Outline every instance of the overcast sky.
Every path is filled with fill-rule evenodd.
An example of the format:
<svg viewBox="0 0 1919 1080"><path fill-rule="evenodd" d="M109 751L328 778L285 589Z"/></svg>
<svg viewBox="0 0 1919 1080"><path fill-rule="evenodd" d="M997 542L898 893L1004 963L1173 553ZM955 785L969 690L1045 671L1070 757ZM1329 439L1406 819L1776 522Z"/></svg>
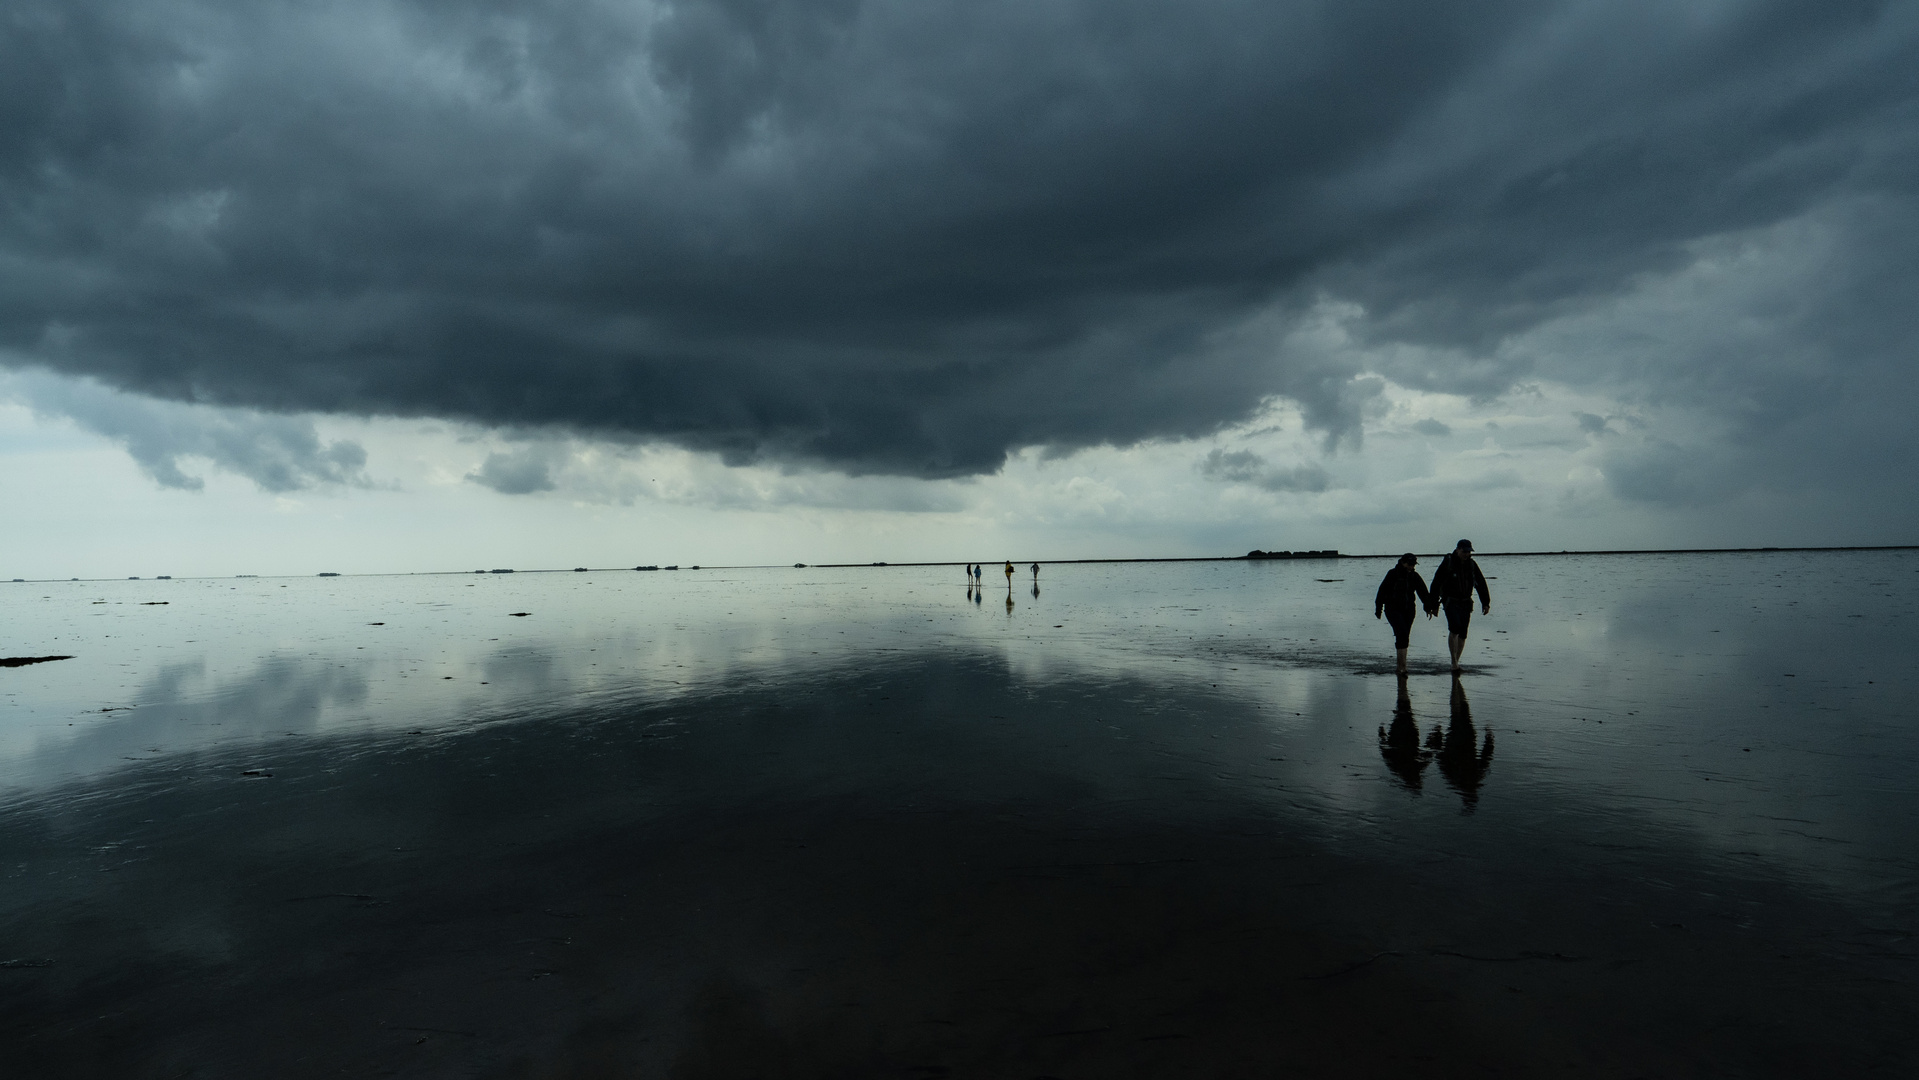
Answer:
<svg viewBox="0 0 1919 1080"><path fill-rule="evenodd" d="M1254 547L1434 551L1467 534L1483 549L1919 543L1919 4L1904 2L1261 0L709 0L281 0L9 0L0 29L0 577L457 569L483 567L1235 554Z"/></svg>

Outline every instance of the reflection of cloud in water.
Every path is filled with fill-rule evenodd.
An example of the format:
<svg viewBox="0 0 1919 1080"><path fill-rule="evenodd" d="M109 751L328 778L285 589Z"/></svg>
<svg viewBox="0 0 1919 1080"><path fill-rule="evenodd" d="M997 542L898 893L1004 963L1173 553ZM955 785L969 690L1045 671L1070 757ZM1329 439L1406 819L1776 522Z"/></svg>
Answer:
<svg viewBox="0 0 1919 1080"><path fill-rule="evenodd" d="M244 676L222 680L208 693L207 665L203 658L165 665L138 689L132 706L78 728L66 739L41 738L31 753L13 764L7 786L42 783L104 772L168 753L317 732L340 711L363 707L369 700L369 678L364 668L315 663L304 658L277 655L264 658Z"/></svg>
<svg viewBox="0 0 1919 1080"><path fill-rule="evenodd" d="M1391 637L1371 616L1373 570L1347 572L1345 584L1312 581L1323 569L1239 563L1062 567L1034 598L1023 585L1008 619L1002 589L951 589L945 570L906 567L719 575L513 575L479 583L431 576L259 584L165 582L174 607L132 607L159 589L153 582L77 586L22 618L23 637L79 659L0 672L0 785L38 784L238 739L285 740L284 731L371 735L712 698L761 683L800 689L849 664L863 672L918 659L991 660L971 677L1045 686L1151 683L1194 691L1190 722L1215 732L1225 702L1256 710L1273 749L1247 748L1260 773L1322 801L1330 833L1365 815L1441 813L1460 828L1484 828L1524 793L1542 789L1642 827L1682 829L1714 850L1802 866L1824 879L1874 883L1910 871L1914 735L1899 706L1911 697L1910 626L1887 622L1912 605L1919 578L1896 554L1780 555L1498 559L1493 615L1473 622L1474 694L1471 738L1439 732L1450 783L1466 798L1485 790L1487 729L1499 728L1502 777L1496 799L1460 820L1443 801L1407 799L1388 760L1352 768L1392 709ZM1426 728L1443 721L1444 625L1421 621L1413 636L1411 706ZM1137 707L1104 694L1104 708ZM102 594L128 606L93 606Z"/></svg>
<svg viewBox="0 0 1919 1080"><path fill-rule="evenodd" d="M1306 678L1324 711L1277 731L1262 702L1148 674L1023 681L990 654L923 650L906 656L841 656L757 686L737 679L638 707L582 703L434 738L286 740L272 783L182 783L162 764L109 778L114 795L11 819L9 902L28 912L9 926L10 956L59 958L48 993L25 995L14 1023L75 1051L183 1060L211 1045L254 1074L297 1055L357 1075L376 1053L419 1053L413 1031L398 1042L382 1022L485 1033L445 1043L527 1060L579 1030L606 1030L634 1075L672 1075L672 1060L628 1057L684 1039L672 1023L711 981L747 974L781 994L780 1030L800 1040L856 1022L844 1058L819 1061L815 1076L871 1073L872 1046L957 1014L982 1045L1053 1046L1088 1013L1128 1034L1214 1014L1222 997L1254 1003L1199 1031L1214 1044L1234 1030L1271 1036L1275 1016L1321 1026L1326 993L1342 996L1359 1038L1451 986L1439 1023L1458 1023L1458 1000L1503 1024L1516 1008L1504 984L1525 980L1532 1026L1556 1033L1535 1074L1559 1065L1576 1022L1608 1053L1620 1031L1655 1031L1686 1054L1737 1013L1723 1048L1786 1023L1843 1047L1901 1038L1910 989L1881 978L1911 951L1857 951L1859 918L1721 873L1686 840L1519 783L1470 819L1437 801L1391 797L1347 815L1334 795L1383 789L1377 768L1344 770L1384 703L1379 679ZM500 659L535 683L563 668L524 648ZM731 1046L766 1033L721 1023L695 1031ZM329 1040L293 1042L318 1008L328 1017ZM1122 1073L1141 1043L1116 1037L1116 1065L1091 1074ZM1477 757L1471 716L1454 713L1460 746ZM1289 1030L1254 1057L1279 1060L1297 1043ZM1404 716L1439 703L1416 682ZM1406 1058L1346 1073L1393 1076ZM1007 1075L1063 1072L1053 1057ZM1756 927L1730 926L1724 912L1761 914ZM1045 1008L1005 1009L1008 990ZM86 941L69 934L77 910L88 916ZM126 1017L104 1040L98 1017ZM931 1044L902 1061L941 1060Z"/></svg>
<svg viewBox="0 0 1919 1080"><path fill-rule="evenodd" d="M369 696L369 678L365 667L315 663L309 660L277 655L261 662L251 676L225 683L200 706L206 718L214 722L263 731L317 728L330 710L367 704Z"/></svg>
<svg viewBox="0 0 1919 1080"><path fill-rule="evenodd" d="M572 690L576 681L569 665L564 663L548 648L537 646L514 646L501 649L481 659L481 671L489 683L506 684L521 692L563 692Z"/></svg>

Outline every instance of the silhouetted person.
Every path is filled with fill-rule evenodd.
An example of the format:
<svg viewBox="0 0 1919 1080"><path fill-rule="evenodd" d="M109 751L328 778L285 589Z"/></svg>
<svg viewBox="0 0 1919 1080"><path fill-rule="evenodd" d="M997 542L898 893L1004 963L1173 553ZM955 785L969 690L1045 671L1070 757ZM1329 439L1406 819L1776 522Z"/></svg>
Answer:
<svg viewBox="0 0 1919 1080"><path fill-rule="evenodd" d="M1439 770L1453 789L1461 796L1464 811L1470 813L1476 806L1480 789L1489 771L1494 749L1493 733L1487 732L1482 746L1478 743L1467 697L1461 681L1455 677L1452 684L1450 724L1443 737L1436 726L1428 741L1427 746L1435 750Z"/></svg>
<svg viewBox="0 0 1919 1080"><path fill-rule="evenodd" d="M1397 673L1406 674L1410 630L1416 615L1416 604L1427 609L1430 619L1433 602L1425 583L1416 570L1417 556L1410 552L1402 555L1395 566L1387 572L1375 595L1375 619L1381 618L1382 612L1394 631Z"/></svg>
<svg viewBox="0 0 1919 1080"><path fill-rule="evenodd" d="M1032 577L1036 583L1038 575L1040 569L1039 565L1036 562L1031 565L1031 569Z"/></svg>
<svg viewBox="0 0 1919 1080"><path fill-rule="evenodd" d="M1467 637L1472 611L1472 597L1476 589L1482 606L1482 615L1490 612L1490 599L1485 577L1472 557L1473 546L1469 540L1461 539L1453 552L1443 558L1434 575L1431 588L1432 598L1426 607L1429 613L1443 604L1448 626L1448 640L1453 672L1460 672L1460 656Z"/></svg>
<svg viewBox="0 0 1919 1080"><path fill-rule="evenodd" d="M1009 596L1010 594L1010 585L1011 579L1015 572L1014 566L1010 561L1006 561L1004 567L1004 571L1009 587Z"/></svg>
<svg viewBox="0 0 1919 1080"><path fill-rule="evenodd" d="M1402 672L1398 681L1398 696L1390 728L1380 728L1378 733L1381 755L1386 765L1408 789L1417 792L1422 788L1422 774L1433 755L1422 748L1416 720L1412 712L1406 677Z"/></svg>

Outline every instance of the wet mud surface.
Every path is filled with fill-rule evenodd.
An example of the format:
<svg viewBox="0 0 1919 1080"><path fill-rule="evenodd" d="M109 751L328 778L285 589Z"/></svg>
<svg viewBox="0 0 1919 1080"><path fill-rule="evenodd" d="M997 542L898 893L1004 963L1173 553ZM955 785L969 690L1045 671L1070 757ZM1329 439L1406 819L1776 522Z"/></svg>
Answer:
<svg viewBox="0 0 1919 1080"><path fill-rule="evenodd" d="M1358 810L1335 828L1326 790L1301 771L1302 739L1270 703L1147 678L1023 678L992 657L924 652L779 678L745 678L676 699L449 730L205 747L13 802L0 821L0 1073L44 1077L681 1077L1706 1076L1913 1075L1918 998L1910 924L1818 889L1501 776L1503 739L1447 699L1444 679L1396 706L1391 691L1335 716L1361 782L1443 813L1428 818ZM1505 780L1509 807L1466 814L1481 788Z"/></svg>

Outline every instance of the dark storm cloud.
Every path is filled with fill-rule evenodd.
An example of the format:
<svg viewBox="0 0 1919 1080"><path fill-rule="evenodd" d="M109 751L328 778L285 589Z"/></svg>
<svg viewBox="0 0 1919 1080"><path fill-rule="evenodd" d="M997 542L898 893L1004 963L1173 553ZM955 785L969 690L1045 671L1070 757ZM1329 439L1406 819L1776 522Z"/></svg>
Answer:
<svg viewBox="0 0 1919 1080"><path fill-rule="evenodd" d="M162 397L284 410L435 416L506 426L543 426L858 472L942 477L994 470L1014 446L1069 447L1208 433L1282 394L1332 443L1357 432L1361 406L1378 391L1351 356L1290 331L1330 305L1352 304L1360 342L1434 345L1387 374L1411 386L1483 396L1500 393L1534 364L1498 343L1685 264L1695 240L1790 220L1850 198L1908 202L1919 166L1919 14L1899 3L1517 3L974 0L970 3L379 1L239 6L178 0L13 0L0 24L0 342L26 362ZM1816 311L1792 327L1799 343L1837 357L1851 339L1889 340L1909 301L1855 303L1843 329ZM1851 232L1857 259L1912 272L1915 231ZM502 460L475 475L500 490L540 490L545 465Z"/></svg>
<svg viewBox="0 0 1919 1080"><path fill-rule="evenodd" d="M1576 324L1579 350L1546 343L1555 356L1541 370L1552 377L1615 386L1632 411L1606 419L1603 468L1614 493L1636 501L1682 507L1708 505L1759 490L1840 497L1841 513L1827 521L1849 527L1873 524L1871 542L1908 542L1919 517L1909 500L1885 498L1885 492L1906 489L1919 456L1919 426L1909 421L1919 403L1919 277L1919 245L1884 241L1919 236L1919 206L1878 196L1844 201L1784 225L1698 245L1699 267L1657 290Z"/></svg>

